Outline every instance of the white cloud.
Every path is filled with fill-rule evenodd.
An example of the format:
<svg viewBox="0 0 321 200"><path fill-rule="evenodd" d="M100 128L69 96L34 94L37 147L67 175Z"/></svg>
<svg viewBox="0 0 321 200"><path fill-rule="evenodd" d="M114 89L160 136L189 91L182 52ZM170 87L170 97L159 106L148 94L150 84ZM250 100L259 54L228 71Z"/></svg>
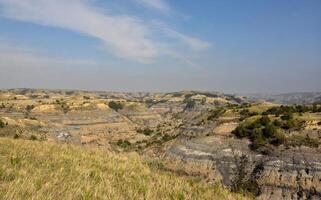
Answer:
<svg viewBox="0 0 321 200"><path fill-rule="evenodd" d="M30 22L46 26L57 27L74 31L96 38L102 41L110 53L120 57L145 63L153 62L155 58L161 55L168 55L158 46L170 46L179 45L176 41L169 43L164 41L160 41L154 38L159 38L159 34L163 34L164 37L177 39L182 43L188 46L192 50L198 51L206 49L210 46L205 42L188 36L178 32L165 25L159 26L161 31L154 32L155 24L149 23L134 16L117 16L114 14L99 12L96 8L91 5L93 1L89 0L0 0L1 11L1 15L16 20ZM140 2L161 10L166 10L170 8L164 1L158 0L139 0ZM171 51L178 51L177 54L183 55L186 50L185 48L174 47Z"/></svg>
<svg viewBox="0 0 321 200"><path fill-rule="evenodd" d="M147 7L150 7L158 10L163 12L167 12L170 11L170 8L168 4L163 0L134 0L137 2Z"/></svg>
<svg viewBox="0 0 321 200"><path fill-rule="evenodd" d="M208 49L211 45L208 43L200 40L183 34L172 29L165 24L159 21L154 21L154 25L160 29L163 33L169 37L176 39L177 39L184 44L188 46L193 50L196 51L200 51Z"/></svg>
<svg viewBox="0 0 321 200"><path fill-rule="evenodd" d="M75 31L86 34L93 37L98 38L104 42L110 50L119 56L143 62L149 61L158 54L153 42L148 37L148 29L142 22L134 17L123 16L119 17L115 16L104 15L100 13L88 4L88 1L84 0L4 0L0 0L5 16L13 19L32 22L43 25L58 27Z"/></svg>

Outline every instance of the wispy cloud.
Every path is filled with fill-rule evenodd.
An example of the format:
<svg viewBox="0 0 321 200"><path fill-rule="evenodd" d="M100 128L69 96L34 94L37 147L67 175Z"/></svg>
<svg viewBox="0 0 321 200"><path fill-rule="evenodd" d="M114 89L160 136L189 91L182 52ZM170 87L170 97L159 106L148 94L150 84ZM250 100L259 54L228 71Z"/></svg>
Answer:
<svg viewBox="0 0 321 200"><path fill-rule="evenodd" d="M28 49L24 47L17 47L20 46L13 41L9 41L5 39L0 39L1 42L0 47L0 68L3 69L7 68L8 69L36 69L34 70L55 67L61 67L61 68L77 66L77 67L81 66L85 66L87 67L92 66L96 66L98 65L95 61L82 59L74 59L54 58L43 53L41 53L36 50L32 49Z"/></svg>
<svg viewBox="0 0 321 200"><path fill-rule="evenodd" d="M152 41L148 37L148 29L140 20L134 17L105 15L100 13L91 6L89 4L87 0L54 0L56 1L48 0L0 0L4 16L18 20L27 21L43 25L53 26L80 32L99 39L103 41L108 48L119 56L136 60L143 62L147 62L157 55L157 51Z"/></svg>
<svg viewBox="0 0 321 200"><path fill-rule="evenodd" d="M17 20L35 23L40 25L56 27L70 30L84 34L101 40L108 51L116 56L145 63L153 62L158 56L167 54L158 46L172 46L177 42L171 43L166 43L166 41L157 39L159 34L163 34L163 37L178 39L181 43L185 44L192 50L203 50L209 47L209 44L200 40L178 32L165 25L159 26L162 31L156 32L152 30L156 27L153 23L149 23L135 16L117 15L99 11L91 3L95 1L87 0L5 0L0 0L1 11L1 15L5 17ZM164 10L171 9L163 0L136 0L140 2L160 10ZM177 54L184 55L185 48L174 48Z"/></svg>
<svg viewBox="0 0 321 200"><path fill-rule="evenodd" d="M153 24L160 29L161 33L162 32L169 37L172 38L179 40L182 43L186 45L191 48L191 49L196 51L200 51L208 49L211 45L207 42L185 35L177 31L176 31L165 24L159 21L154 21Z"/></svg>
<svg viewBox="0 0 321 200"><path fill-rule="evenodd" d="M163 0L133 0L140 4L145 6L148 7L158 10L162 12L167 12L171 10L169 5Z"/></svg>

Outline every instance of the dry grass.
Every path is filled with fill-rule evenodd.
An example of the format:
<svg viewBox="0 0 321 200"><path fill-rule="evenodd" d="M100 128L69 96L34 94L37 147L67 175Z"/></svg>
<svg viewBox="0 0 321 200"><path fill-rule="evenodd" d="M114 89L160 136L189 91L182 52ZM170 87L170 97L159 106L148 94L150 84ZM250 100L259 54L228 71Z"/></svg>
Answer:
<svg viewBox="0 0 321 200"><path fill-rule="evenodd" d="M248 108L250 112L256 112L260 114L269 109L270 108L277 106L277 104L274 104L265 102L263 103L255 103L250 105L252 106Z"/></svg>
<svg viewBox="0 0 321 200"><path fill-rule="evenodd" d="M98 199L215 199L219 200L230 199L248 199L241 195L231 193L217 186L212 186L184 177L179 177L173 174L152 169L142 162L138 155L134 154L117 154L97 149L87 149L80 147L52 144L44 142L7 139L0 139L0 199Z"/></svg>
<svg viewBox="0 0 321 200"><path fill-rule="evenodd" d="M302 116L296 115L295 117L300 120L309 121L321 121L321 114L319 113L303 113L303 115Z"/></svg>

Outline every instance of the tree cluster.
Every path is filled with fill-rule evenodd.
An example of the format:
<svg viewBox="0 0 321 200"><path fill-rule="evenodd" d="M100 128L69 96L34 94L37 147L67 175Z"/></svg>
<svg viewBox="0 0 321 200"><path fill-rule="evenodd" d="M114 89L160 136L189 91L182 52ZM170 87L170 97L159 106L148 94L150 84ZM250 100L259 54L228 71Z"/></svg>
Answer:
<svg viewBox="0 0 321 200"><path fill-rule="evenodd" d="M251 140L253 149L256 149L262 146L269 144L275 145L279 145L284 143L286 138L284 134L278 131L277 127L273 124L268 116L264 116L260 118L251 123L243 123L238 126L232 133L238 137L241 138L247 138Z"/></svg>

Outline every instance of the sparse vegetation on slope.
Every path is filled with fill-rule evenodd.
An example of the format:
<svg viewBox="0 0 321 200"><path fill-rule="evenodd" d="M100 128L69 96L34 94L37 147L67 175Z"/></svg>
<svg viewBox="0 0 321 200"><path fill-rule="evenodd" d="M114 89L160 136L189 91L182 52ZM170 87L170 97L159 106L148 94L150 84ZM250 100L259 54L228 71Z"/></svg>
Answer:
<svg viewBox="0 0 321 200"><path fill-rule="evenodd" d="M222 200L227 199L247 199L241 195L231 193L217 186L213 186L184 177L179 177L173 174L150 168L142 162L138 155L132 154L120 155L96 149L89 149L73 146L60 145L34 141L4 139L0 139L0 199L218 199Z"/></svg>

